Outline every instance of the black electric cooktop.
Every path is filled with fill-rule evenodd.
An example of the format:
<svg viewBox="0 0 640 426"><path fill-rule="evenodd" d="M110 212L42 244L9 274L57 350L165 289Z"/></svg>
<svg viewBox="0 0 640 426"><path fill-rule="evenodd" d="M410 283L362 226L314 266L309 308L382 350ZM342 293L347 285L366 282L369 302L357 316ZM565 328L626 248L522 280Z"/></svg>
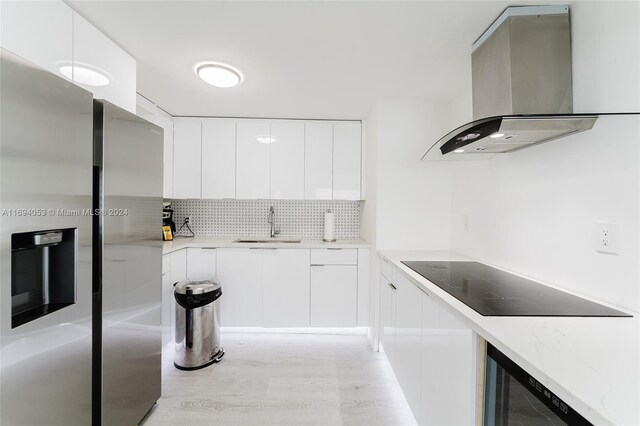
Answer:
<svg viewBox="0 0 640 426"><path fill-rule="evenodd" d="M457 261L450 262L438 261L403 261L402 263L484 316L572 316L595 317L631 317L631 315L552 288L544 285L494 268L477 262Z"/></svg>

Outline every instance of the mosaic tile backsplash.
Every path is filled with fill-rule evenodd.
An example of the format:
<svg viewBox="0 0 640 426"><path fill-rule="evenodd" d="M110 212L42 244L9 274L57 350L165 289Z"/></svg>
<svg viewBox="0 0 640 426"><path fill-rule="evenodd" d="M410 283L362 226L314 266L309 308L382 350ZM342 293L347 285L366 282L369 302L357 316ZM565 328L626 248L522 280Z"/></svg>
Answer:
<svg viewBox="0 0 640 426"><path fill-rule="evenodd" d="M324 214L328 209L335 213L335 238L359 237L359 201L294 201L272 200L173 200L174 218L177 228L181 226L185 217L189 215L191 228L197 236L269 236L270 226L267 222L270 205L275 209L276 226L281 231L280 236L289 237L322 237L324 230Z"/></svg>

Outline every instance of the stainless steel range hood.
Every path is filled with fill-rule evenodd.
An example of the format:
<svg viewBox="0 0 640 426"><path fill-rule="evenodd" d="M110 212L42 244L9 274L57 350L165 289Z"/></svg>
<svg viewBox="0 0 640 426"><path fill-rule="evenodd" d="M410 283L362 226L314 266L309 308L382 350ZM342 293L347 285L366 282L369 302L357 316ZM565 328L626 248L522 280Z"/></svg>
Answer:
<svg viewBox="0 0 640 426"><path fill-rule="evenodd" d="M424 156L422 160L437 160L443 157L486 158L492 154L512 152L527 147L591 129L597 118L597 114L573 114L570 19L568 6L526 6L507 8L473 45L472 64L473 121L450 132L433 145Z"/></svg>

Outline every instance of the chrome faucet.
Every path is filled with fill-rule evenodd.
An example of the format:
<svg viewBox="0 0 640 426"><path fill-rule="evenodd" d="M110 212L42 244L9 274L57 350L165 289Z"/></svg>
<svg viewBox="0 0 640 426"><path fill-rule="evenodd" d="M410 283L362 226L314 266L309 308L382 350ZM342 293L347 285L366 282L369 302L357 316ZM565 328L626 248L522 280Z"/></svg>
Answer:
<svg viewBox="0 0 640 426"><path fill-rule="evenodd" d="M273 238L280 233L280 230L277 230L275 224L275 211L273 206L271 206L269 210L268 222L270 225L270 237Z"/></svg>

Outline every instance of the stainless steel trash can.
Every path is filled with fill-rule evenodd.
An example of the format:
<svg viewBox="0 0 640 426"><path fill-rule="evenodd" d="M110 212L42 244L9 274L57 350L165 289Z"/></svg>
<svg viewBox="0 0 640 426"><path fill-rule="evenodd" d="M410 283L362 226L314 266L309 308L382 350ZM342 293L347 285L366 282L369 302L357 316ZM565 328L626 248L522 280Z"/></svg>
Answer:
<svg viewBox="0 0 640 426"><path fill-rule="evenodd" d="M199 281L183 280L174 285L175 309L175 355L174 364L176 368L183 370L194 370L206 367L220 360L225 353L221 345L219 324L220 316L219 299L222 294L221 285L211 280Z"/></svg>

